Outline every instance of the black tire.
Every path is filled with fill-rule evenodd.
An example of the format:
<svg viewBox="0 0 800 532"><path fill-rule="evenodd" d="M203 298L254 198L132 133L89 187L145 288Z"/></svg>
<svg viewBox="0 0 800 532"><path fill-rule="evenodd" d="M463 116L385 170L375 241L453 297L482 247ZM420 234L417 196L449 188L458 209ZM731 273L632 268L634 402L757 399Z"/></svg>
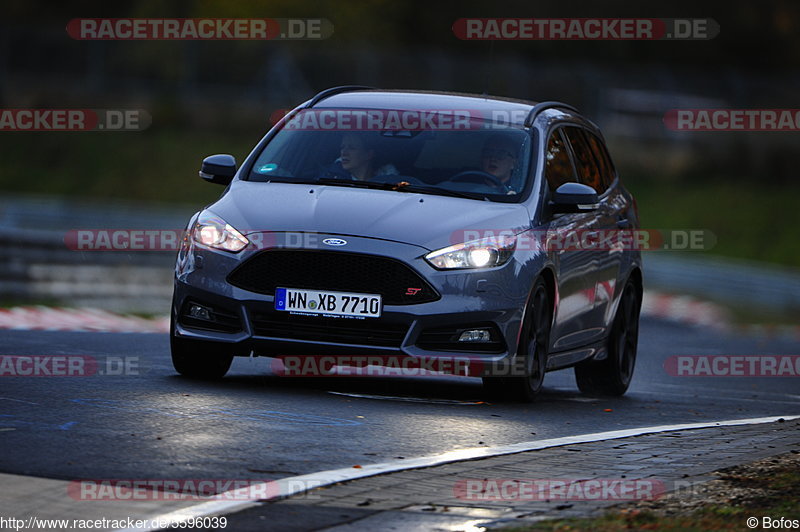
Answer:
<svg viewBox="0 0 800 532"><path fill-rule="evenodd" d="M226 374L232 363L233 355L220 354L220 350L226 347L217 343L179 338L171 330L170 339L171 355L174 368L179 374L190 378L211 380L220 379Z"/></svg>
<svg viewBox="0 0 800 532"><path fill-rule="evenodd" d="M533 402L541 389L546 369L547 353L552 316L552 309L544 280L538 279L534 286L528 306L526 310L515 361L512 367L515 372L522 371L523 375L518 375L499 377L483 377L483 383L485 391L490 397L506 399L519 402Z"/></svg>
<svg viewBox="0 0 800 532"><path fill-rule="evenodd" d="M626 392L632 379L636 360L641 302L641 297L637 288L632 282L628 282L622 294L611 330L607 342L607 355L605 359L598 361L585 361L575 366L575 373L577 384L582 393L595 395L621 396Z"/></svg>

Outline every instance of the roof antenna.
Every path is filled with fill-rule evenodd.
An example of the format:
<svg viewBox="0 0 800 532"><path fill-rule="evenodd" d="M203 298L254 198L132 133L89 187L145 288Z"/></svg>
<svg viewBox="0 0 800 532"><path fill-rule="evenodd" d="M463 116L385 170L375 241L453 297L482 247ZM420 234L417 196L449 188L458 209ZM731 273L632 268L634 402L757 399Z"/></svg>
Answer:
<svg viewBox="0 0 800 532"><path fill-rule="evenodd" d="M489 61L489 65L486 71L485 89L483 93L483 97L488 97L491 85L491 69L494 64L493 57L494 39L490 39Z"/></svg>

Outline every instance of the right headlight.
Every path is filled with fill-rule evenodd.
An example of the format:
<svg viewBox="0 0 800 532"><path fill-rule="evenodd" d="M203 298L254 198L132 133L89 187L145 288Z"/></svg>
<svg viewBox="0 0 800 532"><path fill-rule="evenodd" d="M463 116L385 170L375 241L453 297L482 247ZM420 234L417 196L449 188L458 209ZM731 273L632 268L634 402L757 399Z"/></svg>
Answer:
<svg viewBox="0 0 800 532"><path fill-rule="evenodd" d="M464 269L485 268L499 266L506 263L512 256L516 246L516 236L504 236L502 237L491 237L450 246L425 255L425 259L433 266L438 269Z"/></svg>
<svg viewBox="0 0 800 532"><path fill-rule="evenodd" d="M249 243L246 237L222 219L209 211L202 211L198 217L192 230L192 239L196 242L212 248L236 253L245 248Z"/></svg>

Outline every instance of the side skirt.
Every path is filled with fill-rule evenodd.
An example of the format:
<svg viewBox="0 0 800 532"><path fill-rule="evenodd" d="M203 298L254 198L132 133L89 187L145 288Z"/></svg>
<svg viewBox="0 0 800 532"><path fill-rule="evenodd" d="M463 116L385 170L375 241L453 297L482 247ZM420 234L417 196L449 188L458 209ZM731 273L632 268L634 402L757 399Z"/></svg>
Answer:
<svg viewBox="0 0 800 532"><path fill-rule="evenodd" d="M549 354L546 370L549 371L561 369L573 366L585 360L591 359L596 360L604 360L607 356L606 341L599 342L573 350Z"/></svg>

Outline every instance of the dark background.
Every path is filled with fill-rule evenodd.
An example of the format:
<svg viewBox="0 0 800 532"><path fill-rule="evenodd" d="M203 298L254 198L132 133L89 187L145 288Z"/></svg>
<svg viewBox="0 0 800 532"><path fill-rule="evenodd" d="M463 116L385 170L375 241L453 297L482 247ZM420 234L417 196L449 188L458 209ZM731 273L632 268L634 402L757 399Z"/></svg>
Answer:
<svg viewBox="0 0 800 532"><path fill-rule="evenodd" d="M7 194L37 194L197 205L213 200L221 191L195 178L201 157L211 153L232 153L241 161L270 125L270 116L277 110L294 106L326 87L344 84L364 84L384 88L429 89L492 94L536 100L557 99L574 104L603 128L626 186L637 195L645 227L656 229L708 229L718 236L712 253L800 266L796 221L798 132L672 132L663 125L663 113L673 108L797 108L800 58L800 5L793 1L658 2L528 1L492 2L371 1L359 2L239 1L139 1L112 2L19 2L4 5L0 29L0 108L142 108L152 115L152 125L143 132L1 132L0 191ZM461 17L605 17L714 18L721 27L715 39L695 41L462 41L455 37L450 26ZM330 39L311 41L76 41L64 30L69 19L83 17L326 18L335 26Z"/></svg>

